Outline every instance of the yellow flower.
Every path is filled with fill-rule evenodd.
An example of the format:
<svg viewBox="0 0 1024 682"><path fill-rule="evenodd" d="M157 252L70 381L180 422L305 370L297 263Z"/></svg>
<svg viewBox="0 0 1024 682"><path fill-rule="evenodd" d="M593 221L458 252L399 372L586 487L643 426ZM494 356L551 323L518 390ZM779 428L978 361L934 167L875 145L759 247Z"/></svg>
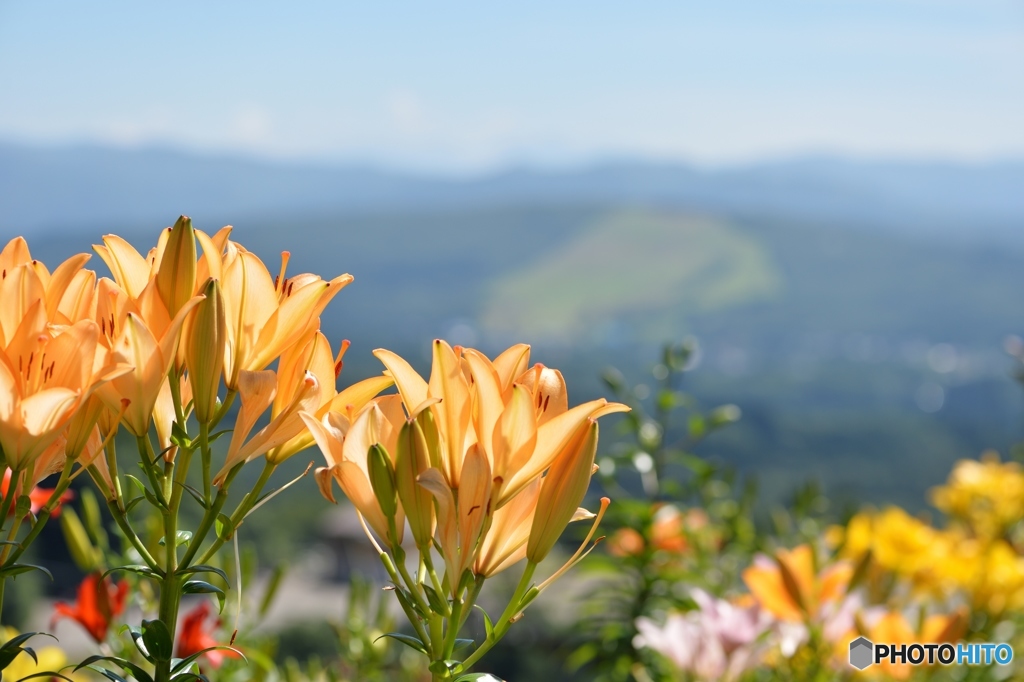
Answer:
<svg viewBox="0 0 1024 682"><path fill-rule="evenodd" d="M1024 560L1007 542L1000 540L983 547L969 541L962 544L949 557L948 578L966 592L974 609L997 615L1024 607Z"/></svg>
<svg viewBox="0 0 1024 682"><path fill-rule="evenodd" d="M846 562L837 562L818 573L815 568L814 549L805 543L791 550L779 549L773 559L761 555L743 573L743 580L762 607L781 620L795 622L800 622L818 617L822 606L837 601L844 596L852 574L852 567Z"/></svg>
<svg viewBox="0 0 1024 682"><path fill-rule="evenodd" d="M919 623L920 630L915 630L905 616L900 611L891 611L883 614L861 633L851 633L849 637L841 638L841 650L837 652L839 659L845 661L847 656L847 643L860 634L872 641L894 645L918 643L923 644L936 644L957 642L964 634L967 624L965 611L959 611L949 614L932 614ZM879 673L897 680L908 680L916 668L908 663L893 663L887 658L882 660L877 669L869 669L869 673Z"/></svg>
<svg viewBox="0 0 1024 682"><path fill-rule="evenodd" d="M997 453L989 452L982 457L981 461L960 460L951 473L946 485L935 488L932 492L932 500L936 507L953 518L963 522L980 538L991 539L1003 537L1009 528L1024 518L1024 471L1017 462L1001 463Z"/></svg>

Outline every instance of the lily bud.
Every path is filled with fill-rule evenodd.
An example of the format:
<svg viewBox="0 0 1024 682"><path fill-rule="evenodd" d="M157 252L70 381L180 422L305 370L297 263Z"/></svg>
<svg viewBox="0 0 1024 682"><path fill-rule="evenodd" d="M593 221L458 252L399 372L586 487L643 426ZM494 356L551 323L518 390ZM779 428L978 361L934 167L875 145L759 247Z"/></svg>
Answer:
<svg viewBox="0 0 1024 682"><path fill-rule="evenodd" d="M199 303L193 317L185 346L185 359L193 394L193 406L198 422L209 423L215 414L218 390L224 363L224 352L227 334L225 313L223 301L217 280L210 279L204 291L206 298Z"/></svg>
<svg viewBox="0 0 1024 682"><path fill-rule="evenodd" d="M182 307L192 298L196 284L197 253L196 249L195 234L190 218L181 215L171 230L159 264L156 278L158 291L167 308L169 316L173 318Z"/></svg>
<svg viewBox="0 0 1024 682"><path fill-rule="evenodd" d="M591 420L589 426L584 426L555 461L542 481L541 488L527 546L527 557L531 563L538 563L546 557L576 512L586 493L592 475L598 440L598 426L596 421Z"/></svg>
<svg viewBox="0 0 1024 682"><path fill-rule="evenodd" d="M371 486L383 513L386 518L393 518L397 512L397 497L394 479L394 472L390 458L383 446L379 444L372 444L368 450L368 468Z"/></svg>
<svg viewBox="0 0 1024 682"><path fill-rule="evenodd" d="M70 460L77 459L83 451L101 415L107 408L98 396L92 394L71 419L68 426L67 437L65 448L65 456Z"/></svg>
<svg viewBox="0 0 1024 682"><path fill-rule="evenodd" d="M100 555L99 551L92 543L81 521L71 508L66 508L61 515L60 520L65 541L74 562L81 570L88 572L95 570L98 564Z"/></svg>
<svg viewBox="0 0 1024 682"><path fill-rule="evenodd" d="M410 421L403 426L399 435L396 455L395 474L398 495L407 516L417 547L422 549L431 546L434 526L434 507L431 493L417 483L417 478L430 467L429 452L427 443L418 421Z"/></svg>
<svg viewBox="0 0 1024 682"><path fill-rule="evenodd" d="M432 410L428 408L423 410L417 415L415 420L422 431L427 449L429 466L440 469L442 465L441 458L442 457L440 439L439 433L434 415Z"/></svg>

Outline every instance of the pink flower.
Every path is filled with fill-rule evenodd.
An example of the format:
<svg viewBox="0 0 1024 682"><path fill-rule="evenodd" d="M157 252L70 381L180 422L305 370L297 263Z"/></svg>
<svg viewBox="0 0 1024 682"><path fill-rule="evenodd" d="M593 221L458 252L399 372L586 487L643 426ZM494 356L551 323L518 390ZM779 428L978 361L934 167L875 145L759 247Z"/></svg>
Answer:
<svg viewBox="0 0 1024 682"><path fill-rule="evenodd" d="M699 608L684 614L671 614L662 627L647 618L640 618L635 622L639 633L634 640L634 646L652 648L668 658L683 671L689 672L702 680L733 680L755 665L766 648L762 636L771 624L772 618L755 603L746 605L715 598L700 589L694 589L691 593Z"/></svg>

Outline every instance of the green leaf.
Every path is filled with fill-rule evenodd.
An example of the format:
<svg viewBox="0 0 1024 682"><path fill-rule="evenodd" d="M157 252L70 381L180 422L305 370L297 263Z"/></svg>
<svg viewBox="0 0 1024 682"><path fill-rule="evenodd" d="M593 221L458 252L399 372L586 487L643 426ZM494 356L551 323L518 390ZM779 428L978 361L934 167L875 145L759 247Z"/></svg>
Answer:
<svg viewBox="0 0 1024 682"><path fill-rule="evenodd" d="M463 638L457 638L454 643L454 650L457 650L463 647L468 646L475 644L475 640L471 639Z"/></svg>
<svg viewBox="0 0 1024 682"><path fill-rule="evenodd" d="M23 682L30 679L44 677L49 679L58 678L65 680L67 682L75 682L75 681L60 673L55 671L45 671L32 674L19 679L17 682Z"/></svg>
<svg viewBox="0 0 1024 682"><path fill-rule="evenodd" d="M188 568L179 570L179 574L184 575L188 574L208 572L216 574L226 582L228 582L228 578L226 574L222 569L208 565L196 565Z"/></svg>
<svg viewBox="0 0 1024 682"><path fill-rule="evenodd" d="M46 636L57 639L48 633L28 632L16 636L4 643L0 648L0 671L4 670L20 653L25 652L38 663L34 650L29 647L21 646L31 638L37 635Z"/></svg>
<svg viewBox="0 0 1024 682"><path fill-rule="evenodd" d="M486 638L489 642L492 638L494 629L493 622L484 608L479 605L474 605L474 607L481 612L484 622Z"/></svg>
<svg viewBox="0 0 1024 682"><path fill-rule="evenodd" d="M206 502L202 494L197 489L190 485L183 483L179 483L185 491L189 493L203 509L207 509Z"/></svg>
<svg viewBox="0 0 1024 682"><path fill-rule="evenodd" d="M387 633L375 639L375 642L385 637L394 639L428 656L429 656L428 650L422 641L417 637L400 633Z"/></svg>
<svg viewBox="0 0 1024 682"><path fill-rule="evenodd" d="M172 675L171 679L177 682L210 682L208 677L201 673L195 673L190 671L186 671L176 675Z"/></svg>
<svg viewBox="0 0 1024 682"><path fill-rule="evenodd" d="M34 570L40 571L46 575L53 581L53 575L49 570L42 566L30 564L19 564L15 563L4 567L0 571L0 578L13 577Z"/></svg>
<svg viewBox="0 0 1024 682"><path fill-rule="evenodd" d="M126 478L133 484L136 486L141 493L145 493L147 490L147 488L143 482L133 475L129 474L125 474Z"/></svg>
<svg viewBox="0 0 1024 682"><path fill-rule="evenodd" d="M232 535L234 528L230 518L225 513L220 513L215 523L215 530L219 538L223 540L228 540Z"/></svg>
<svg viewBox="0 0 1024 682"><path fill-rule="evenodd" d="M218 431L210 435L207 441L212 444L215 440L226 434L232 433L232 429L227 429Z"/></svg>
<svg viewBox="0 0 1024 682"><path fill-rule="evenodd" d="M185 582L182 588L183 593L188 594L205 593L220 594L224 593L223 589L205 581L197 580L191 580L186 582Z"/></svg>
<svg viewBox="0 0 1024 682"><path fill-rule="evenodd" d="M126 631L128 631L137 649L146 660L155 664L155 660L151 655L148 650L142 637L142 632L140 629L129 624L124 624L118 631L119 635Z"/></svg>
<svg viewBox="0 0 1024 682"><path fill-rule="evenodd" d="M124 677L110 670L100 666L88 665L87 668L96 672L114 682L127 682Z"/></svg>
<svg viewBox="0 0 1024 682"><path fill-rule="evenodd" d="M142 500L146 498L143 494L139 496L134 498L128 502L125 506L125 513L130 513L135 506Z"/></svg>
<svg viewBox="0 0 1024 682"><path fill-rule="evenodd" d="M504 682L502 679L488 673L470 673L472 674L463 675L457 678L454 682Z"/></svg>
<svg viewBox="0 0 1024 682"><path fill-rule="evenodd" d="M169 661L172 656L173 644L170 632L166 624L159 620L142 620L142 639L150 655L157 661Z"/></svg>
<svg viewBox="0 0 1024 682"><path fill-rule="evenodd" d="M172 438L177 440L180 446L191 449L191 440L186 430L179 425L177 421L173 421L172 424Z"/></svg>
<svg viewBox="0 0 1024 682"><path fill-rule="evenodd" d="M449 675L454 674L461 671L461 662L455 660L448 659L444 660L433 661L428 667L428 670L434 673L446 673Z"/></svg>
<svg viewBox="0 0 1024 682"><path fill-rule="evenodd" d="M124 566L114 567L104 572L102 577L106 577L112 573L118 571L126 571L144 575L148 577L161 577L163 572L158 572L148 566L142 565L126 565Z"/></svg>
<svg viewBox="0 0 1024 682"><path fill-rule="evenodd" d="M435 613L443 615L447 618L451 613L450 608L447 600L442 598L431 586L424 584L423 587L427 597L428 602L431 608Z"/></svg>
<svg viewBox="0 0 1024 682"><path fill-rule="evenodd" d="M176 531L176 537L175 541L176 547L188 543L191 539L193 535L191 531L181 530ZM159 543L160 546L166 545L165 538L160 538Z"/></svg>
<svg viewBox="0 0 1024 682"><path fill-rule="evenodd" d="M223 589L205 581L197 580L189 580L182 587L183 594L216 594L219 604L219 611L222 613L226 597Z"/></svg>
<svg viewBox="0 0 1024 682"><path fill-rule="evenodd" d="M110 662L115 664L127 671L139 682L153 682L152 678L147 671L140 666L132 662L125 659L113 656L94 655L87 658L74 668L75 672L86 667L103 675L114 682L126 682L123 677L106 669L95 665L97 663L104 661Z"/></svg>
<svg viewBox="0 0 1024 682"><path fill-rule="evenodd" d="M183 659L178 660L173 666L171 671L173 676L175 672L180 672L184 671L202 655L208 652L216 650L221 650L234 652L246 662L248 661L242 652L235 648L224 645L219 645L204 649L189 656Z"/></svg>

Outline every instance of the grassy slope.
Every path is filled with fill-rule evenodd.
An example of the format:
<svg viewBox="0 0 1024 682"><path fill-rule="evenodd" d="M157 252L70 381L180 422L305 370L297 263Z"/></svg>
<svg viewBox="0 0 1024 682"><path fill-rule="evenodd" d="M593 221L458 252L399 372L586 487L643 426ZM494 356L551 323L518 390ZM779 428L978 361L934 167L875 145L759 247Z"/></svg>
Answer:
<svg viewBox="0 0 1024 682"><path fill-rule="evenodd" d="M723 220L635 209L608 212L559 248L552 249L489 282L480 321L485 329L507 335L520 334L528 338L555 339L567 343L589 335L590 331L612 319L625 318L635 325L628 337L649 340L679 332L671 327L685 312L698 311L712 314L736 304L770 299L779 291L781 278L761 245Z"/></svg>

